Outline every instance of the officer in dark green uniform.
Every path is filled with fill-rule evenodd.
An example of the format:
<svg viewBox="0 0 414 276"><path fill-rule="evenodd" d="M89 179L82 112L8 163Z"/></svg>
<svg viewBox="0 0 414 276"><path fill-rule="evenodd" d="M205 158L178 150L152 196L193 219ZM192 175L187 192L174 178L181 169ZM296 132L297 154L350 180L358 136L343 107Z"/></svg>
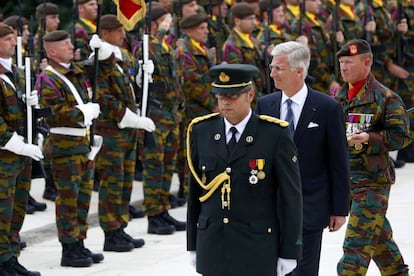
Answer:
<svg viewBox="0 0 414 276"><path fill-rule="evenodd" d="M224 64L212 67L210 71L215 80L212 85L212 93L216 96L220 113L214 113L193 119L188 128L187 138L188 148L187 157L192 176L190 181L187 218L187 249L190 253L198 272L205 276L212 275L257 275L266 276L275 275L277 270L279 276L290 272L295 268L301 249L302 208L301 184L296 149L291 137L287 122L268 116L258 116L250 108L255 95L252 79L259 71L255 66L244 64Z"/></svg>

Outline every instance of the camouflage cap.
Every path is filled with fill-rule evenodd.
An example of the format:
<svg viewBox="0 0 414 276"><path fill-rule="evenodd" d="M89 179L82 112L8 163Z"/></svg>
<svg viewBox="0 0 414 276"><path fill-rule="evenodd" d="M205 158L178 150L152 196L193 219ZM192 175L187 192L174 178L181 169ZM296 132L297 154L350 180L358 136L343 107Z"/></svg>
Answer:
<svg viewBox="0 0 414 276"><path fill-rule="evenodd" d="M222 64L211 67L209 71L210 75L214 78L214 82L212 84L212 88L211 92L214 94L220 93L221 94L229 94L236 93L243 89L243 88L253 84L252 80L259 72L258 67L248 64Z"/></svg>
<svg viewBox="0 0 414 276"><path fill-rule="evenodd" d="M248 4L244 2L239 2L241 3L236 3L231 9L231 11L233 18L237 18L242 19L249 16L254 15L254 9Z"/></svg>
<svg viewBox="0 0 414 276"><path fill-rule="evenodd" d="M0 23L0 37L3 37L9 34L13 34L14 32L12 27L6 24L2 23Z"/></svg>
<svg viewBox="0 0 414 276"><path fill-rule="evenodd" d="M57 30L46 34L43 38L43 41L48 42L52 42L61 41L66 39L69 38L69 34L66 31L62 30Z"/></svg>
<svg viewBox="0 0 414 276"><path fill-rule="evenodd" d="M26 18L21 16L21 17L17 15L12 15L14 16L10 16L3 21L3 23L10 26L14 29L17 29L19 24L19 20L21 20L22 26L24 25L28 25L28 22Z"/></svg>
<svg viewBox="0 0 414 276"><path fill-rule="evenodd" d="M105 30L114 30L124 26L123 25L118 19L116 15L110 14L105 14L104 16L103 14L100 20L101 28Z"/></svg>
<svg viewBox="0 0 414 276"><path fill-rule="evenodd" d="M42 18L43 14L48 15L53 15L58 14L59 10L57 5L49 2L45 2L45 4L42 3L37 6L36 9L36 18L38 19Z"/></svg>
<svg viewBox="0 0 414 276"><path fill-rule="evenodd" d="M344 45L336 54L337 58L344 56L351 56L363 54L368 53L372 53L370 45L366 40L360 39L353 39L355 40L351 40Z"/></svg>
<svg viewBox="0 0 414 276"><path fill-rule="evenodd" d="M201 13L190 15L182 19L180 23L180 28L185 30L199 25L200 24L204 22L207 22L209 18L208 15L203 12L204 13Z"/></svg>

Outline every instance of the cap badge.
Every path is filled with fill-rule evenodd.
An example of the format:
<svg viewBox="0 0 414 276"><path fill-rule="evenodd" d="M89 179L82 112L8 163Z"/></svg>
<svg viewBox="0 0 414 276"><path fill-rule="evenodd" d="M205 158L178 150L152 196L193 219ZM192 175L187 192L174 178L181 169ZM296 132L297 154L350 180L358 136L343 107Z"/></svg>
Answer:
<svg viewBox="0 0 414 276"><path fill-rule="evenodd" d="M221 72L219 76L219 78L220 82L225 83L230 81L230 76L223 72Z"/></svg>
<svg viewBox="0 0 414 276"><path fill-rule="evenodd" d="M349 46L349 50L351 55L356 55L358 52L358 48L356 44L351 45Z"/></svg>

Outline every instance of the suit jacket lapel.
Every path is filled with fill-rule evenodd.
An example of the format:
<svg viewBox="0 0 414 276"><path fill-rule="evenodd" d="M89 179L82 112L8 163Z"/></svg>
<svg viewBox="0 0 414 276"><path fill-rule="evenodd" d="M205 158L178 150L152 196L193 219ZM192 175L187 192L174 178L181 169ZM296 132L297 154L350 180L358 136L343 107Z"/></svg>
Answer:
<svg viewBox="0 0 414 276"><path fill-rule="evenodd" d="M224 122L224 119L222 118L216 128L213 135L213 144L216 144L215 148L217 149L217 153L220 158L225 162L227 162L228 158L227 156L226 137Z"/></svg>
<svg viewBox="0 0 414 276"><path fill-rule="evenodd" d="M301 137L303 137L302 133L305 131L309 124L311 122L319 107L318 103L314 102L314 97L311 95L314 93L321 93L319 92L315 92L310 89L309 88L308 93L308 94L305 101L297 126L294 133L294 138L295 142L298 142Z"/></svg>

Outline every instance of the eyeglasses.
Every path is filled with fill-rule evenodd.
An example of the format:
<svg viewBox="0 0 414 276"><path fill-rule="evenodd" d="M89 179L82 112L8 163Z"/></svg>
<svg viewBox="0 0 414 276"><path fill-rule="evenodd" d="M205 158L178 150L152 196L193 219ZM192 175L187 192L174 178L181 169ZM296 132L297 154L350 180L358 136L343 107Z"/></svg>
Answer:
<svg viewBox="0 0 414 276"><path fill-rule="evenodd" d="M219 100L225 100L223 99L234 101L232 100L237 100L241 95L247 93L245 92L240 92L242 93L228 94L215 94L215 97Z"/></svg>
<svg viewBox="0 0 414 276"><path fill-rule="evenodd" d="M269 68L271 71L274 70L277 72L281 72L290 69L288 68L283 68L276 65L270 64L269 63Z"/></svg>
<svg viewBox="0 0 414 276"><path fill-rule="evenodd" d="M253 21L256 22L256 17L254 16L251 16L243 18L243 20Z"/></svg>

